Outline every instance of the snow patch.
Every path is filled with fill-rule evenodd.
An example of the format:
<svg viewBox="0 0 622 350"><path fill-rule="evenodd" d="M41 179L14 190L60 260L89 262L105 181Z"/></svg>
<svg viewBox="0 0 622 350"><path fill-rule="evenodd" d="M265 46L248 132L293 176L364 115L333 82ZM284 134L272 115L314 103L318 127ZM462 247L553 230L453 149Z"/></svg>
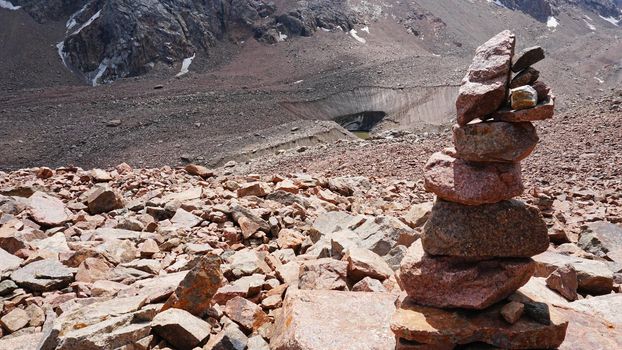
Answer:
<svg viewBox="0 0 622 350"><path fill-rule="evenodd" d="M556 28L559 24L559 22L555 17L551 16L549 16L547 20L547 27L552 29Z"/></svg>
<svg viewBox="0 0 622 350"><path fill-rule="evenodd" d="M583 19L583 20L589 29L593 31L596 31L596 27L587 21L588 20Z"/></svg>
<svg viewBox="0 0 622 350"><path fill-rule="evenodd" d="M293 85L297 85L302 83L304 80L300 80L293 82Z"/></svg>
<svg viewBox="0 0 622 350"><path fill-rule="evenodd" d="M587 15L586 14L582 15L585 16L583 17L590 21L593 21L593 19Z"/></svg>
<svg viewBox="0 0 622 350"><path fill-rule="evenodd" d="M3 8L9 10L18 10L22 7L20 6L16 6L11 3L11 2L4 0L0 0L0 8Z"/></svg>
<svg viewBox="0 0 622 350"><path fill-rule="evenodd" d="M96 13L76 31L71 35L74 35L80 33L81 31L93 23L96 19L100 17L101 13L101 10L100 10Z"/></svg>
<svg viewBox="0 0 622 350"><path fill-rule="evenodd" d="M499 1L501 0L488 0L488 3L493 3L498 6L505 8L507 8L504 4Z"/></svg>
<svg viewBox="0 0 622 350"><path fill-rule="evenodd" d="M76 17L83 13L86 9L89 4L90 3L87 3L79 10L75 13L71 15L69 19L66 23L66 29L69 30L70 30L77 25Z"/></svg>
<svg viewBox="0 0 622 350"><path fill-rule="evenodd" d="M368 34L370 33L369 28L370 27L366 26L362 28L361 31L367 32Z"/></svg>
<svg viewBox="0 0 622 350"><path fill-rule="evenodd" d="M599 84L603 84L604 82L605 81L597 77L594 77L594 78Z"/></svg>
<svg viewBox="0 0 622 350"><path fill-rule="evenodd" d="M277 39L277 41L281 42L285 41L288 37L287 35L283 34L280 31L278 32L279 36Z"/></svg>
<svg viewBox="0 0 622 350"><path fill-rule="evenodd" d="M355 29L351 29L349 33L353 38L360 42L364 44L366 43L366 40L363 38L357 35L357 31Z"/></svg>
<svg viewBox="0 0 622 350"><path fill-rule="evenodd" d="M189 72L189 68L193 60L196 56L196 52L193 56L186 58L183 60L182 65L180 72L176 75L178 77L186 74Z"/></svg>
<svg viewBox="0 0 622 350"><path fill-rule="evenodd" d="M321 27L318 28L325 32L330 32L331 30L327 28Z"/></svg>
<svg viewBox="0 0 622 350"><path fill-rule="evenodd" d="M601 15L599 15L600 18L616 26L617 26L620 22L621 21L615 18L610 16L611 17L604 17Z"/></svg>
<svg viewBox="0 0 622 350"><path fill-rule="evenodd" d="M98 85L98 81L103 75L106 71L108 67L108 60L106 59L104 59L100 64L98 68L94 77L91 82L92 86L96 86Z"/></svg>
<svg viewBox="0 0 622 350"><path fill-rule="evenodd" d="M67 56L64 51L64 41L60 41L56 46L58 50L58 53L64 66L67 68L69 68L66 61L67 57Z"/></svg>

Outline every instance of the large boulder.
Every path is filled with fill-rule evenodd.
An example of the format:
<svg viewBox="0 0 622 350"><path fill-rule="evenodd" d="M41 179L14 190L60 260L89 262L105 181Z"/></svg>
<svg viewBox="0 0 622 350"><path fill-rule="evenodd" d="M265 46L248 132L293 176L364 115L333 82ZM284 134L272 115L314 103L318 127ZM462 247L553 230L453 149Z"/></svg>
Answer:
<svg viewBox="0 0 622 350"><path fill-rule="evenodd" d="M274 331L269 347L274 350L315 350L338 349L360 350L377 349L395 349L395 338L389 327L389 322L395 310L395 297L387 293L366 293L312 290L295 290L289 289L281 310L275 317Z"/></svg>
<svg viewBox="0 0 622 350"><path fill-rule="evenodd" d="M71 212L67 209L62 201L57 198L42 192L35 192L29 199L29 208L32 219L39 224L46 227L53 227L62 225L70 219Z"/></svg>
<svg viewBox="0 0 622 350"><path fill-rule="evenodd" d="M331 258L321 258L323 259L312 260L303 262L300 267L299 280L298 288L303 289L328 290L347 290L347 280L348 262L345 261L335 260Z"/></svg>
<svg viewBox="0 0 622 350"><path fill-rule="evenodd" d="M613 288L613 273L604 262L572 256L546 251L533 257L536 262L536 267L535 276L540 277L547 277L559 268L568 265L572 266L577 271L578 287L579 292L594 295L601 295L610 293Z"/></svg>
<svg viewBox="0 0 622 350"><path fill-rule="evenodd" d="M456 152L456 157L464 160L476 162L518 162L524 159L532 153L539 140L535 127L530 122L518 123L494 122L486 122L482 123L471 124L461 127L456 124L453 128L453 142Z"/></svg>
<svg viewBox="0 0 622 350"><path fill-rule="evenodd" d="M500 312L503 304L501 303L480 312L470 312L462 310L448 310L423 306L419 305L408 297L394 315L391 321L391 328L399 338L420 344L422 349L453 349L456 345L480 342L504 349L556 349L564 341L568 323L557 310L551 308L549 323L543 324L528 317L523 317L511 326L501 317Z"/></svg>
<svg viewBox="0 0 622 350"><path fill-rule="evenodd" d="M145 304L145 297L139 296L124 298L118 298L102 301L93 300L88 305L88 299L85 306L76 305L76 307L62 314L57 319L52 319L56 315L52 312L48 314L43 338L38 348L40 350L110 349L119 348L133 343L149 335L151 329L149 319L145 319L148 314L143 313L142 317L135 317L140 310Z"/></svg>
<svg viewBox="0 0 622 350"><path fill-rule="evenodd" d="M419 242L410 247L407 254L403 260L398 275L398 282L411 298L419 304L443 308L483 309L506 298L527 282L533 274L536 264L530 259L497 259L474 262L468 262L463 259L447 257L432 257L425 254Z"/></svg>
<svg viewBox="0 0 622 350"><path fill-rule="evenodd" d="M622 264L622 227L612 223L606 222L594 222L588 224L585 230L582 232L578 243L580 247L589 252L600 257Z"/></svg>
<svg viewBox="0 0 622 350"><path fill-rule="evenodd" d="M11 279L19 286L33 292L45 292L64 288L70 284L73 280L75 269L69 268L65 266L56 260L41 260L31 263L15 271L11 275Z"/></svg>
<svg viewBox="0 0 622 350"><path fill-rule="evenodd" d="M442 152L437 152L431 156L424 169L425 189L448 201L469 205L478 205L490 203L495 203L518 196L525 190L522 181L520 163L475 163L455 158Z"/></svg>
<svg viewBox="0 0 622 350"><path fill-rule="evenodd" d="M203 256L193 268L185 277L164 305L162 311L171 308L183 309L197 316L201 316L210 308L212 299L215 294L222 283L223 277L220 267L221 263L220 258L213 256Z"/></svg>
<svg viewBox="0 0 622 350"><path fill-rule="evenodd" d="M206 340L210 336L211 327L208 323L184 310L178 309L169 309L158 314L151 323L154 332L164 339L176 348L182 350L191 350Z"/></svg>
<svg viewBox="0 0 622 350"><path fill-rule="evenodd" d="M22 259L7 252L4 249L0 248L0 276L4 275L5 272L8 272L19 268L22 262Z"/></svg>
<svg viewBox="0 0 622 350"><path fill-rule="evenodd" d="M462 82L456 103L458 124L465 125L473 119L485 117L500 108L505 101L510 75L510 68L515 46L515 36L511 31L507 30L498 34L478 48L472 63Z"/></svg>
<svg viewBox="0 0 622 350"><path fill-rule="evenodd" d="M538 209L516 200L512 200L477 206L468 206L441 200L437 200L432 211L432 215L424 227L422 238L423 247L428 254L435 255L444 255L460 257L477 258L504 257L530 257L543 252L548 248L549 242L547 227Z"/></svg>

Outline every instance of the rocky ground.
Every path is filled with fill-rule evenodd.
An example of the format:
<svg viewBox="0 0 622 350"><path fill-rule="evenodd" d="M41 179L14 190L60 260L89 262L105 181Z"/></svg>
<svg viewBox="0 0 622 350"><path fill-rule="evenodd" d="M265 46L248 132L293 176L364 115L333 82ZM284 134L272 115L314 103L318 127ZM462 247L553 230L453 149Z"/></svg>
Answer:
<svg viewBox="0 0 622 350"><path fill-rule="evenodd" d="M230 163L213 171L199 166L133 169L125 163L106 170L73 168L30 168L0 174L0 296L1 349L62 349L71 348L174 349L290 349L295 340L312 342L312 349L326 349L325 339L339 339L340 348L351 348L352 339L384 348L395 341L387 323L394 310L394 302L403 294L393 276L408 246L417 241L430 209L432 196L423 190L422 167L431 153L450 143L448 130L437 134L411 134L375 140L339 142L330 146L306 147L242 164ZM536 276L519 292L551 305L571 323L562 349L617 348L621 347L622 278L622 189L619 96L613 95L538 125L541 142L532 156L524 163L523 173L527 190L521 198L542 210L552 243L548 251L533 258L537 263ZM307 327L318 329L328 337L316 337ZM369 338L370 330L380 331L378 337ZM358 327L349 327L344 315ZM378 315L371 322L368 313Z"/></svg>

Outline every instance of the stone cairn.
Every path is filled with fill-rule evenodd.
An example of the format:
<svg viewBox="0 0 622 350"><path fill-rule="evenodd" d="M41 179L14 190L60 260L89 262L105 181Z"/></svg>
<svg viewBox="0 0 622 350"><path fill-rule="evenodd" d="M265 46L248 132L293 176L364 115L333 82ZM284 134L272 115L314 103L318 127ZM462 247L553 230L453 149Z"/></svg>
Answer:
<svg viewBox="0 0 622 350"><path fill-rule="evenodd" d="M464 344L483 343L504 349L556 349L564 340L567 324L552 307L528 298L516 290L528 282L535 270L535 264L531 257L547 250L549 243L547 228L538 209L513 199L523 193L520 162L532 152L539 140L532 122L552 118L555 99L546 84L538 81L539 72L530 66L545 58L541 47L528 48L513 62L516 36L508 30L500 33L478 48L474 59L462 84L457 101L458 124L453 127L453 147L432 155L425 168L425 185L427 190L436 194L437 198L423 232L422 239L411 246L400 267L397 280L408 295L392 319L391 327L396 336L399 349L453 349Z"/></svg>

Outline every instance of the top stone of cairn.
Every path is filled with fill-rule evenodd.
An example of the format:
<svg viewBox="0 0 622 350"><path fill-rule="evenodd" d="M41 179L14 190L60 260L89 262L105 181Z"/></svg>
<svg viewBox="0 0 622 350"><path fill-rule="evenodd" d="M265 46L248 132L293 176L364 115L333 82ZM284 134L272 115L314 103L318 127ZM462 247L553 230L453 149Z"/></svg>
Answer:
<svg viewBox="0 0 622 350"><path fill-rule="evenodd" d="M515 36L510 30L504 30L476 49L475 56L461 85L456 103L458 124L462 126L477 118L482 118L498 110L504 103L506 99L508 86L515 47Z"/></svg>

